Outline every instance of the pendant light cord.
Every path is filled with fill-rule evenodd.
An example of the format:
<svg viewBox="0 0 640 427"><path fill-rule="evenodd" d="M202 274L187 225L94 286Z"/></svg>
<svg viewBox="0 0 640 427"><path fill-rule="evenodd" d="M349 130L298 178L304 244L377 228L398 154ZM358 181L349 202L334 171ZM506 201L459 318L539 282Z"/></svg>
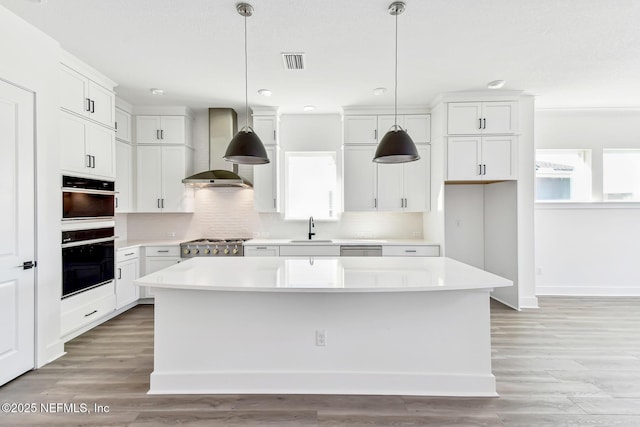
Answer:
<svg viewBox="0 0 640 427"><path fill-rule="evenodd" d="M395 79L394 86L395 84L394 93L394 121L396 132L397 130L397 98L398 66L398 12L395 15Z"/></svg>
<svg viewBox="0 0 640 427"><path fill-rule="evenodd" d="M247 17L245 14L244 19L244 45L245 67L245 124L247 133L249 129L248 124L248 71L247 48Z"/></svg>

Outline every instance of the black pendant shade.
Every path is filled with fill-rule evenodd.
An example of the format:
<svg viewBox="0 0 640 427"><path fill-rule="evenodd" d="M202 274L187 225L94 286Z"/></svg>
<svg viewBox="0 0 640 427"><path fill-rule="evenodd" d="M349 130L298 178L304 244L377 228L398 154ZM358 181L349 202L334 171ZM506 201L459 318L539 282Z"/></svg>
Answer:
<svg viewBox="0 0 640 427"><path fill-rule="evenodd" d="M224 156L223 155L224 160L240 164L265 164L270 162L263 144L257 135L253 131L251 128L242 128L234 137L229 144Z"/></svg>
<svg viewBox="0 0 640 427"><path fill-rule="evenodd" d="M374 156L373 161L377 163L402 163L415 161L420 159L416 146L407 132L399 127L397 127L386 133L378 145Z"/></svg>

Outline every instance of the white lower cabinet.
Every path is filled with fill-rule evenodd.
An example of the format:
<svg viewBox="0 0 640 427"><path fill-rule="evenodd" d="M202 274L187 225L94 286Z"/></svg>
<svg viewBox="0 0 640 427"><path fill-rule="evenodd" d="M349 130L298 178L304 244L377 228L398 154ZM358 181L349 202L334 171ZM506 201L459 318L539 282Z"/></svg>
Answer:
<svg viewBox="0 0 640 427"><path fill-rule="evenodd" d="M244 256L251 257L261 257L278 256L280 255L279 246L271 245L266 245L264 246L244 246L243 250L244 252Z"/></svg>
<svg viewBox="0 0 640 427"><path fill-rule="evenodd" d="M147 275L181 262L180 251L179 246L149 246L145 248L145 265L144 274ZM140 298L153 298L154 296L153 291L147 287L142 287Z"/></svg>
<svg viewBox="0 0 640 427"><path fill-rule="evenodd" d="M113 312L116 307L116 299L114 282L110 282L106 284L72 296L61 300L61 336L68 335Z"/></svg>
<svg viewBox="0 0 640 427"><path fill-rule="evenodd" d="M116 266L115 282L116 302L116 309L119 309L138 300L139 296L139 288L133 284L134 280L140 277L140 271L139 248L127 248L118 250L116 257L117 261Z"/></svg>

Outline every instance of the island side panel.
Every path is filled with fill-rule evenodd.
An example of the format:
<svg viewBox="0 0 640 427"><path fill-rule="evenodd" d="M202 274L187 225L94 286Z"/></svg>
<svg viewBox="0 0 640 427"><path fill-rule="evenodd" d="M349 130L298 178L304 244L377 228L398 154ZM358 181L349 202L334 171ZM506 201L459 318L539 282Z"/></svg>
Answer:
<svg viewBox="0 0 640 427"><path fill-rule="evenodd" d="M243 393L363 394L391 394L447 396L495 396L495 380L491 372L489 290L455 291L347 293L204 291L157 288L155 310L155 355L150 394L188 393L238 394ZM317 346L316 331L326 331L326 346Z"/></svg>

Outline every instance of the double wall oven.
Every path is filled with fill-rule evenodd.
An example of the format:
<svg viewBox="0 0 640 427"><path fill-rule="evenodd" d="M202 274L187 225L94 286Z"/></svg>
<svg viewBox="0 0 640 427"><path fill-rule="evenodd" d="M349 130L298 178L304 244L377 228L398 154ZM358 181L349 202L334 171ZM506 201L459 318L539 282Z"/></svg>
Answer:
<svg viewBox="0 0 640 427"><path fill-rule="evenodd" d="M63 176L62 198L63 204L61 245L62 243L62 299L66 298L82 292L108 283L114 280L115 224L114 220L115 194L113 182L69 176Z"/></svg>

